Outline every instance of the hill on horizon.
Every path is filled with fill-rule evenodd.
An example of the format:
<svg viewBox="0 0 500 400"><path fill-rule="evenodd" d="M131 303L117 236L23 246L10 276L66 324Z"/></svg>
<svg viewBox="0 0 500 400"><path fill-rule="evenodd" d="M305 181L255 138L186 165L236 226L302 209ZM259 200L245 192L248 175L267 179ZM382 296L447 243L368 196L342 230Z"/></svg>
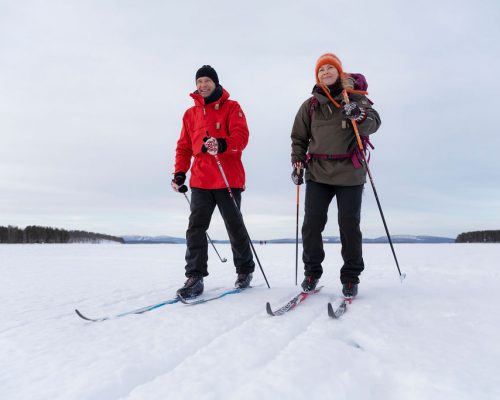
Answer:
<svg viewBox="0 0 500 400"><path fill-rule="evenodd" d="M186 243L185 239L181 238L163 235L161 236L149 236L127 235L122 237L125 244L169 244L182 244ZM455 239L451 238L434 236L420 235L393 235L391 238L393 243L454 243ZM295 243L295 238L281 238L277 239L263 239L253 240L253 243L262 244L276 244ZM388 243L388 240L386 236L375 238L364 238L362 243ZM340 237L336 236L325 236L323 239L324 243L340 243ZM213 243L230 243L227 239L224 240L212 239ZM301 238L299 238L299 242L301 242Z"/></svg>

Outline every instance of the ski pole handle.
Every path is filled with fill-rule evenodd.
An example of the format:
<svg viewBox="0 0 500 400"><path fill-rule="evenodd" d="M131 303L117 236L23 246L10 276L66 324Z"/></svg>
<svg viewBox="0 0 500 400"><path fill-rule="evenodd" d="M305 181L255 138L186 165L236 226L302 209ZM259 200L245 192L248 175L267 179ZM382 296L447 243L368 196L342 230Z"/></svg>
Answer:
<svg viewBox="0 0 500 400"><path fill-rule="evenodd" d="M364 149L363 144L361 139L356 121L352 119L351 122L352 123L355 134L359 149L362 151L364 151ZM349 98L345 89L342 92L343 97L346 104L349 104L350 102Z"/></svg>

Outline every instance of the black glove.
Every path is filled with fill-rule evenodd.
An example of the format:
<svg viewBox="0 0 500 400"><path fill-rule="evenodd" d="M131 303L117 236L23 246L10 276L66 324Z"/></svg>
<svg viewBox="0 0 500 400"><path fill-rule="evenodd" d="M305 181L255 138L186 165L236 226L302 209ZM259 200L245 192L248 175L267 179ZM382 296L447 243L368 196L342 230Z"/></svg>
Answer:
<svg viewBox="0 0 500 400"><path fill-rule="evenodd" d="M222 153L226 151L227 149L227 143L225 139L221 138L215 138L206 136L202 140L206 143L204 144L203 144L201 149L202 153L206 153L207 152L212 155L214 155Z"/></svg>
<svg viewBox="0 0 500 400"><path fill-rule="evenodd" d="M181 193L185 193L188 189L186 185L184 185L186 178L186 174L183 172L179 171L174 174L174 178L172 180L171 185L174 191Z"/></svg>
<svg viewBox="0 0 500 400"><path fill-rule="evenodd" d="M179 186L183 185L185 182L186 178L186 174L184 172L180 172L180 171L174 174L173 182L174 182Z"/></svg>
<svg viewBox="0 0 500 400"><path fill-rule="evenodd" d="M343 105L343 114L348 118L357 122L362 122L366 117L366 113L364 109L358 106L359 105L355 102L351 102Z"/></svg>
<svg viewBox="0 0 500 400"><path fill-rule="evenodd" d="M291 176L292 180L295 185L299 185L303 184L304 180L303 178L304 174L304 170L303 163L299 161L293 163L293 170Z"/></svg>

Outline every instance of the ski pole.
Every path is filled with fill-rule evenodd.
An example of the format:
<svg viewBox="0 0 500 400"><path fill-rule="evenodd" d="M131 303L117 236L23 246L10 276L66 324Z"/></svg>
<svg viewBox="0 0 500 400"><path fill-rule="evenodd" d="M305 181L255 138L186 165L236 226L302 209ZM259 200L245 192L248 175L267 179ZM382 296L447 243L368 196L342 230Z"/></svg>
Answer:
<svg viewBox="0 0 500 400"><path fill-rule="evenodd" d="M206 235L214 250L218 256L221 262L223 263L227 262L227 259L224 257L223 259L220 255L215 246L208 233L207 231L206 234ZM185 192L183 192L184 196L186 199L189 205L191 206L191 204Z"/></svg>
<svg viewBox="0 0 500 400"><path fill-rule="evenodd" d="M228 181L225 174L217 154L214 155L214 156L224 181L227 189L232 200L241 219L242 224L250 243L251 248L260 268L266 283L269 289L271 289L259 259L254 247L252 241L244 223L243 216L234 197Z"/></svg>
<svg viewBox="0 0 500 400"><path fill-rule="evenodd" d="M362 155L365 167L368 174L373 191L383 223L386 233L392 252L397 268L401 282L406 278L406 274L401 272L393 245L386 222L381 206L374 182L368 164L365 153L364 148L359 132L357 124L355 120L351 120L359 149ZM345 88L342 93L345 103L349 104L350 101ZM326 89L325 92L331 101L333 101L329 92Z"/></svg>
<svg viewBox="0 0 500 400"><path fill-rule="evenodd" d="M298 240L299 218L299 209L300 189L300 185L296 185L296 244L295 265L295 284L297 287L298 281ZM301 167L297 166L297 173L299 176L300 172L300 168Z"/></svg>

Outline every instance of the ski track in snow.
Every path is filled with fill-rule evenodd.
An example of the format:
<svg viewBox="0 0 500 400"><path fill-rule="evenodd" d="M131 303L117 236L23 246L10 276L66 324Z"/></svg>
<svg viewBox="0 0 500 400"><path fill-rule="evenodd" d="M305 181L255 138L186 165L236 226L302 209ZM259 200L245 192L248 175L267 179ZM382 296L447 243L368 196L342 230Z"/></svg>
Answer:
<svg viewBox="0 0 500 400"><path fill-rule="evenodd" d="M300 290L294 284L294 247L287 245L269 245L256 247L272 288L265 287L259 269L254 274L253 289L205 304L187 306L179 303L165 306L151 312L97 323L84 322L73 313L75 307L91 318L114 314L170 298L185 279L183 272L184 247L177 245L66 245L0 246L3 301L0 306L3 318L0 327L0 399L29 399L140 400L196 398L201 399L301 399L305 398L366 399L500 399L500 348L497 337L500 320L498 312L500 275L495 264L500 255L500 245L397 245L398 259L409 278L401 285L387 245L364 246L366 267L358 296L340 320L328 318L326 305L340 294L338 275L340 260L338 245L327 245L323 289L283 316L271 317L266 314L265 304L268 300L275 310ZM209 276L205 281L206 292L232 287L235 276L232 265L222 264L211 254ZM217 245L227 258L230 254L229 246Z"/></svg>
<svg viewBox="0 0 500 400"><path fill-rule="evenodd" d="M268 341L265 345L265 351L252 353L252 349L258 344L253 339L264 328L274 323L269 321L270 317L263 314L261 306L254 316L245 319L235 326L228 330L200 348L195 353L188 357L174 369L155 379L154 383L143 391L139 387L126 399L155 398L162 398L165 394L158 395L159 388L172 386L190 375L190 371L202 365L210 369L211 373L219 377L218 385L228 386L228 393L232 391L231 386L238 387L246 382L245 371L252 368L261 368L270 363L292 342L298 337L306 332L312 321L318 317L319 312L305 314L299 321L295 321L291 329L285 330L278 336L278 332L273 331L272 341ZM192 390L198 393L203 393L205 388L210 386L212 376L207 377L199 376L196 381L188 383L185 391L177 391L175 395L181 398L189 397ZM237 359L238 363L232 363L233 368L229 377L224 377L227 365ZM215 394L211 395L205 391L206 398L217 398L221 395ZM213 365L214 353L218 361ZM221 348L224 348L224 354L218 354ZM240 359L237 355L243 355Z"/></svg>

